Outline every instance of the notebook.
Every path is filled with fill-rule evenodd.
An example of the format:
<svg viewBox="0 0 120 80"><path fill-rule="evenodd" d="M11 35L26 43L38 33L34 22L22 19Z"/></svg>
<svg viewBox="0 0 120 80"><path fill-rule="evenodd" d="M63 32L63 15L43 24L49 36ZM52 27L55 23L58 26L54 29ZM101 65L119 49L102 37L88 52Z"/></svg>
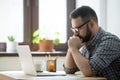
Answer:
<svg viewBox="0 0 120 80"><path fill-rule="evenodd" d="M39 76L65 76L66 75L65 72L61 71L51 72L45 71L41 72L37 72L35 68L34 61L33 63L32 55L30 50L29 45L19 45L18 47L17 45L17 50L20 61L22 67L22 71L23 70L25 74Z"/></svg>

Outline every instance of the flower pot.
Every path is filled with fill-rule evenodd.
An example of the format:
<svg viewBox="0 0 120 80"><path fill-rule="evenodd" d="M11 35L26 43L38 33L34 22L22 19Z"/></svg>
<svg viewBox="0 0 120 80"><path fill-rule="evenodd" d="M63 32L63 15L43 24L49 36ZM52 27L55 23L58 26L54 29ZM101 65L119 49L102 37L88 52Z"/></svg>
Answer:
<svg viewBox="0 0 120 80"><path fill-rule="evenodd" d="M17 48L18 44L17 42L7 42L7 52L12 52L10 53L14 52L17 52Z"/></svg>
<svg viewBox="0 0 120 80"><path fill-rule="evenodd" d="M41 40L39 44L39 50L37 51L42 52L52 52L54 47L53 40L47 40L43 41Z"/></svg>

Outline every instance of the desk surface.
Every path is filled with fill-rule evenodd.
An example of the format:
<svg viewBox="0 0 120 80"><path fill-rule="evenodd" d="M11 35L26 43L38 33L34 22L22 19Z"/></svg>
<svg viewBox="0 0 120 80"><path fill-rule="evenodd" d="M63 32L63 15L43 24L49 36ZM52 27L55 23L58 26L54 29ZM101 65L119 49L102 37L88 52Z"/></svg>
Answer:
<svg viewBox="0 0 120 80"><path fill-rule="evenodd" d="M85 76L80 73L74 74L75 75L71 74L67 74L66 76L42 76L38 77L29 75L26 75L22 72L24 71L1 71L0 74L0 80L108 80L106 78L98 77L83 77Z"/></svg>

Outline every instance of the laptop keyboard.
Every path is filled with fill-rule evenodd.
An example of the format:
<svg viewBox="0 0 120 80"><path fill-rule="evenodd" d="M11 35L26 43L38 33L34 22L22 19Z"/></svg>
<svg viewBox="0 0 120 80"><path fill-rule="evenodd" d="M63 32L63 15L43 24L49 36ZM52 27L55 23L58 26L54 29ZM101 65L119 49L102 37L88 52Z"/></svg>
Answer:
<svg viewBox="0 0 120 80"><path fill-rule="evenodd" d="M43 71L45 72L37 72L37 76L65 76L66 75L65 72L61 71L53 72Z"/></svg>

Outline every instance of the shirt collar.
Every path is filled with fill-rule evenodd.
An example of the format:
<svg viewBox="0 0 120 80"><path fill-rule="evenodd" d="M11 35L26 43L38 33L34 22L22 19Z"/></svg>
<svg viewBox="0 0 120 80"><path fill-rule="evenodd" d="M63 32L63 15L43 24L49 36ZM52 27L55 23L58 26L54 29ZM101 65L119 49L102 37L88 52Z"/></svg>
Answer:
<svg viewBox="0 0 120 80"><path fill-rule="evenodd" d="M99 31L97 33L93 38L88 44L88 47L93 47L102 39L100 38L104 35L102 35L104 31L101 27L99 27Z"/></svg>

